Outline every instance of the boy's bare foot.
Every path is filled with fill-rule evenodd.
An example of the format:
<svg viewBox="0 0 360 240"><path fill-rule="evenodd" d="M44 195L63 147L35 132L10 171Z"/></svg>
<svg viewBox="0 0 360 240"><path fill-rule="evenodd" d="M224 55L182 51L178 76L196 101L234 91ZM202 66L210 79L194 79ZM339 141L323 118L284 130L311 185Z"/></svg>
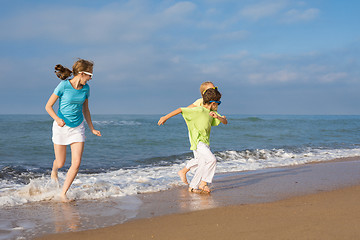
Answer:
<svg viewBox="0 0 360 240"><path fill-rule="evenodd" d="M188 190L189 192L194 193L201 193L202 191L202 190L189 187Z"/></svg>
<svg viewBox="0 0 360 240"><path fill-rule="evenodd" d="M211 191L209 187L207 186L209 185L200 185L199 187L199 191L200 190L205 193L210 193Z"/></svg>
<svg viewBox="0 0 360 240"><path fill-rule="evenodd" d="M183 169L179 171L178 170L178 174L182 181L183 182L188 185L187 177L186 176L186 171L185 173Z"/></svg>

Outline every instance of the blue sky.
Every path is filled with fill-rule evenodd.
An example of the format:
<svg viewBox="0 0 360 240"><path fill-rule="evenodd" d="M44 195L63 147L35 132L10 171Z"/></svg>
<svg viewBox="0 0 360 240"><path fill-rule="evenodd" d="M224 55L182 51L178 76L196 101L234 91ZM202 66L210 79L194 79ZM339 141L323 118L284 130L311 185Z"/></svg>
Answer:
<svg viewBox="0 0 360 240"><path fill-rule="evenodd" d="M89 83L91 88L90 109L93 114L124 113L157 114L166 113L178 107L187 106L200 97L199 87L202 81L213 81L223 95L219 113L226 114L360 114L360 59L360 13L360 1L354 0L343 1L327 0L210 0L188 1L158 0L98 1L85 0L69 1L10 1L2 0L0 12L0 114L14 113L37 114L47 113L43 110L47 100L60 80L56 78L53 67L60 63L70 68L77 58L89 59L95 63L93 80Z"/></svg>

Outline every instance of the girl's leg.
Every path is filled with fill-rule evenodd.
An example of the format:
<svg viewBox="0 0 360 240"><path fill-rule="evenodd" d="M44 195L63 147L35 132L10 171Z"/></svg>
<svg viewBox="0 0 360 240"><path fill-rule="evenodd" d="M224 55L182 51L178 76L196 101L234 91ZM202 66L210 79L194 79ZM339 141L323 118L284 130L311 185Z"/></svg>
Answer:
<svg viewBox="0 0 360 240"><path fill-rule="evenodd" d="M54 144L54 147L55 159L53 162L53 166L51 175L51 179L58 181L58 169L64 166L66 159L66 145L60 145Z"/></svg>
<svg viewBox="0 0 360 240"><path fill-rule="evenodd" d="M77 174L80 166L81 161L84 148L84 142L77 142L71 144L71 156L72 160L71 161L71 165L67 173L67 174L63 187L62 192L62 196L63 200L67 200L66 195L66 194Z"/></svg>

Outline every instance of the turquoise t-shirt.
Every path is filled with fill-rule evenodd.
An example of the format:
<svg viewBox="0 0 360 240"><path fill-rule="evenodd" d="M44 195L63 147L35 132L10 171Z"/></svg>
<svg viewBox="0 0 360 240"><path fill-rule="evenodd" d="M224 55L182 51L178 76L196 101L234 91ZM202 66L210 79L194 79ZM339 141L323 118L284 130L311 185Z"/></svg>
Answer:
<svg viewBox="0 0 360 240"><path fill-rule="evenodd" d="M202 107L197 107L193 108L181 108L183 117L186 122L188 128L190 141L191 145L191 150L197 150L197 145L200 141L210 146L210 136L211 126L216 126L220 124L220 120L214 118L209 115L210 111L209 109ZM215 110L214 112L219 115Z"/></svg>
<svg viewBox="0 0 360 240"><path fill-rule="evenodd" d="M85 84L82 89L78 90L73 88L69 80L61 81L54 91L55 95L59 96L59 105L58 116L63 119L66 125L73 128L79 126L83 121L83 115L82 111L85 100L89 97L90 89L88 84Z"/></svg>

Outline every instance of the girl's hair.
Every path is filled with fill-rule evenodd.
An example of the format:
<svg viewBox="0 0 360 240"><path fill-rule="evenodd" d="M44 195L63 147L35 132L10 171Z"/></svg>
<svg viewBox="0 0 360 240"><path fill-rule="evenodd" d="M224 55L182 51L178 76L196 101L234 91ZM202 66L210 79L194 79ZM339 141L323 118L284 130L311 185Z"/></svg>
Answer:
<svg viewBox="0 0 360 240"><path fill-rule="evenodd" d="M78 59L74 64L72 68L73 68L72 72L71 70L67 68L62 66L61 64L57 64L55 67L55 72L58 78L65 80L71 76L72 74L75 76L79 74L79 72L85 71L86 72L92 72L94 63L90 61L82 59Z"/></svg>
<svg viewBox="0 0 360 240"><path fill-rule="evenodd" d="M207 82L203 82L200 86L200 91L202 96L203 95L205 91L209 88L209 85L215 86L214 85L212 82L208 81L205 81Z"/></svg>
<svg viewBox="0 0 360 240"><path fill-rule="evenodd" d="M55 67L55 73L59 79L64 80L70 77L72 73L72 71L67 68L62 66L61 64L57 64Z"/></svg>
<svg viewBox="0 0 360 240"><path fill-rule="evenodd" d="M207 104L211 102L209 101L219 101L221 98L221 94L218 90L213 88L210 88L206 90L203 95L203 104Z"/></svg>

